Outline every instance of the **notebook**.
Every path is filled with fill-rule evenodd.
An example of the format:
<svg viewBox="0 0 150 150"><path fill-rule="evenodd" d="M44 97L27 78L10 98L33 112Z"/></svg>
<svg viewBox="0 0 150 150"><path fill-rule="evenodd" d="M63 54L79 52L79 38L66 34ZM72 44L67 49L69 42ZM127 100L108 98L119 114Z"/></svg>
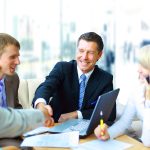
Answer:
<svg viewBox="0 0 150 150"><path fill-rule="evenodd" d="M103 114L103 118L105 123L108 119L112 111L113 107L115 103L120 90L121 89L115 89L117 90L113 90L100 96L99 97L97 101L96 105L91 116L90 120L82 119L71 119L67 121L53 127L49 129L49 132L54 133L66 132L75 131L79 131L79 134L80 138L83 138L91 134L97 126L99 124L100 120L100 113L102 110Z"/></svg>

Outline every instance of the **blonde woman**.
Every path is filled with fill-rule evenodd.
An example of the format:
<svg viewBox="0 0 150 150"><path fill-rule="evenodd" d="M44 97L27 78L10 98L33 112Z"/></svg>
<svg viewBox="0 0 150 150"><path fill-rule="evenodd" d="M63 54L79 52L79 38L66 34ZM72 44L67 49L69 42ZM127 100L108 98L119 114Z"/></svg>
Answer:
<svg viewBox="0 0 150 150"><path fill-rule="evenodd" d="M125 132L129 127L130 126L135 115L139 116L138 117L142 122L142 129L141 140L145 146L150 147L150 101L150 82L149 84L150 76L150 45L149 45L142 47L139 51L137 59L138 59L138 72L139 76L138 81L138 86L135 87L134 92L131 96L121 117L117 122L110 127L108 128L109 127L105 124L102 130L99 125L98 127L97 127L94 132L97 138L101 140L108 140L108 139L117 137L125 133ZM103 132L105 134L100 134Z"/></svg>

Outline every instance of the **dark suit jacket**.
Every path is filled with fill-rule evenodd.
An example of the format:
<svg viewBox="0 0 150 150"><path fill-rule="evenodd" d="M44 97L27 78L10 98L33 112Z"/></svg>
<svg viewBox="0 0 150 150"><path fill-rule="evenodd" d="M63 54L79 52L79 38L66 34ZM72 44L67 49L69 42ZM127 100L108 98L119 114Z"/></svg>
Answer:
<svg viewBox="0 0 150 150"><path fill-rule="evenodd" d="M49 98L53 96L53 98L50 103L53 109L53 116L56 122L57 122L61 114L71 112L78 110L79 92L79 83L77 69L77 64L75 60L68 62L58 62L50 73L46 78L45 82L42 83L37 89L35 93L35 96L33 100L33 105L34 107L34 103L37 98L44 98L49 104ZM95 67L95 68L89 79L86 87L85 92L84 98L81 111L82 112L83 118L88 119L90 118L96 103L96 101L100 95L109 91L113 90L113 82L112 84L113 76L101 69L96 66ZM110 119L109 117L110 124L115 120L116 114L116 105L115 105L111 114Z"/></svg>
<svg viewBox="0 0 150 150"><path fill-rule="evenodd" d="M19 103L18 96L19 80L19 78L17 74L15 73L14 75L10 76L6 75L4 82L5 82L6 99L7 106L14 108L22 108L21 104Z"/></svg>

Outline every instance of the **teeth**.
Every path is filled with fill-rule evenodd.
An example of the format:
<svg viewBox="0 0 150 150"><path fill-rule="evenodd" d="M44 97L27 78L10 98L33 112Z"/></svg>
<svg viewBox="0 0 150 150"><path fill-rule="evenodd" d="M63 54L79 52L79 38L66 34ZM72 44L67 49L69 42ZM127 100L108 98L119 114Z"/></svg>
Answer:
<svg viewBox="0 0 150 150"><path fill-rule="evenodd" d="M86 62L82 62L82 64L89 64Z"/></svg>
<svg viewBox="0 0 150 150"><path fill-rule="evenodd" d="M11 68L10 71L13 72L16 70L13 68Z"/></svg>

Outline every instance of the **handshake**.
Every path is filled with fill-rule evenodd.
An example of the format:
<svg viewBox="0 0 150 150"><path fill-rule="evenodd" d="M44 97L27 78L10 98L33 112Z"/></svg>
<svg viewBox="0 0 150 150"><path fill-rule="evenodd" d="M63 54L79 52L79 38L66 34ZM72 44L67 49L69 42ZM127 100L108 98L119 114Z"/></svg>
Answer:
<svg viewBox="0 0 150 150"><path fill-rule="evenodd" d="M43 112L45 119L44 126L49 127L54 125L54 120L52 116L53 116L53 112L52 108L48 105L46 105L43 103L38 103L37 106L38 109Z"/></svg>

